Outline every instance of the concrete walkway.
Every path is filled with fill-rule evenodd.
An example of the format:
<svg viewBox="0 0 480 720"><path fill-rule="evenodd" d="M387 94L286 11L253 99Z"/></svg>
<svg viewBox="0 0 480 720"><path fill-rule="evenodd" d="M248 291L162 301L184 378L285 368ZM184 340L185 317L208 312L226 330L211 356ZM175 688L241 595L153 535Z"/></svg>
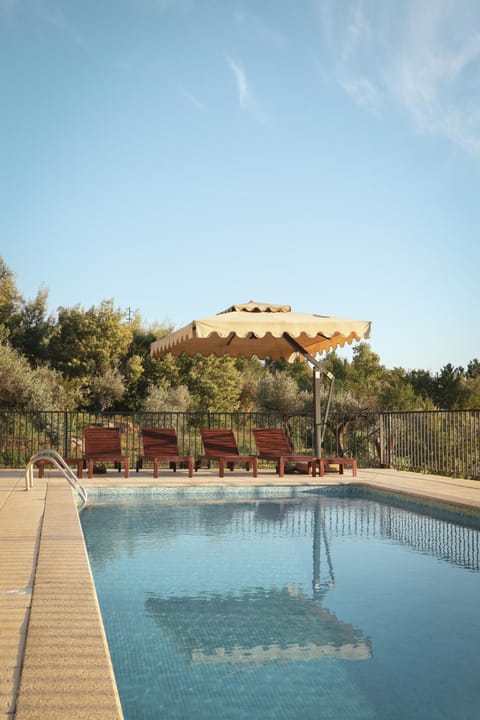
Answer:
<svg viewBox="0 0 480 720"><path fill-rule="evenodd" d="M23 470L0 470L0 719L17 720L121 720L122 713L73 492L65 479L53 470L46 470L44 480L35 479L33 489L26 492ZM237 469L220 480L214 471L202 470L189 480L186 471L162 472L159 480L153 480L150 470L132 474L128 480L115 471L83 481L86 487L164 487L273 486L306 486L356 483L391 492L397 492L480 511L480 482L388 470L361 469L355 479L347 469L343 476L331 473L323 478L310 478L305 475L289 475L281 480L272 472L260 471L256 480L249 474Z"/></svg>

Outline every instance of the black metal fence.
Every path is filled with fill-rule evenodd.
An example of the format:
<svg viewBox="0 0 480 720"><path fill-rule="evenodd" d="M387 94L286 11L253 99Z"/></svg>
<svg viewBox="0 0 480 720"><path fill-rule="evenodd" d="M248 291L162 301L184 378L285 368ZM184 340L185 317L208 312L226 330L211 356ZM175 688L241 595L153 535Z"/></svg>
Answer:
<svg viewBox="0 0 480 720"><path fill-rule="evenodd" d="M141 452L141 427L170 427L176 429L181 453L197 456L201 453L200 427L232 428L235 433L240 452L250 454L256 452L252 428L285 426L289 432L296 452L313 452L313 417L301 415L284 416L273 414L245 413L123 413L45 412L31 414L12 412L0 412L0 467L23 468L34 453L43 448L53 448L65 457L82 457L83 427L95 425L119 427L122 433L123 450L130 458L132 466ZM357 458L359 467L387 467L462 478L480 479L480 410L465 411L431 411L376 413L367 413L351 417L331 416L323 447L323 456L348 456Z"/></svg>

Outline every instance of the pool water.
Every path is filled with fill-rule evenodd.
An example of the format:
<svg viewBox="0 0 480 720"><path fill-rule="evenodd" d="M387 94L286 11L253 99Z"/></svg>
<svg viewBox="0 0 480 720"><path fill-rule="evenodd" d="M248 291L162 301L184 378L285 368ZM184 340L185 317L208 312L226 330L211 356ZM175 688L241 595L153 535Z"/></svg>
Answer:
<svg viewBox="0 0 480 720"><path fill-rule="evenodd" d="M400 720L478 720L480 703L478 660L480 649L480 549L478 520L404 502L349 488L304 493L286 488L284 497L238 494L233 497L145 494L98 497L82 511L81 518L122 704L125 720L241 720L271 719Z"/></svg>

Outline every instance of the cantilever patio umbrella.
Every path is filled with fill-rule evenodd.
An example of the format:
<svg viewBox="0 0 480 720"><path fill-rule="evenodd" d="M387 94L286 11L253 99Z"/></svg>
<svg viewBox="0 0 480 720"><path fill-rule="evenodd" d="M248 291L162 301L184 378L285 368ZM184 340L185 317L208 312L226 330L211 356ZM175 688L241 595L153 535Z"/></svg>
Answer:
<svg viewBox="0 0 480 720"><path fill-rule="evenodd" d="M218 314L201 320L194 320L186 326L153 343L151 347L151 356L159 356L169 353L178 356L185 353L191 356L196 354L220 356L224 355L277 359L283 359L291 363L299 353L313 366L315 411L315 453L319 458L327 418L333 380L331 373L326 373L330 380L330 394L325 410L323 421L320 404L320 387L321 375L324 371L317 358L322 353L370 336L371 322L359 321L313 314L292 312L290 306L251 302L235 305Z"/></svg>

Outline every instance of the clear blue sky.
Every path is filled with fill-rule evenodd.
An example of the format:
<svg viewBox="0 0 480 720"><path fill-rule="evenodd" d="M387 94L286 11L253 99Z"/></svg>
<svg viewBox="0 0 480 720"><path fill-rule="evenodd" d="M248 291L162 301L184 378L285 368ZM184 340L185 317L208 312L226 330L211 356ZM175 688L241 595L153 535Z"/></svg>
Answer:
<svg viewBox="0 0 480 720"><path fill-rule="evenodd" d="M446 363L465 366L480 355L479 325L480 297L480 2L441 0L89 0L0 0L0 251L25 298L34 298L41 286L48 288L50 308L95 305L112 298L118 307L139 310L146 323L171 322L177 327L249 299L291 304L294 310L373 321L371 346L388 368L440 370Z"/></svg>

